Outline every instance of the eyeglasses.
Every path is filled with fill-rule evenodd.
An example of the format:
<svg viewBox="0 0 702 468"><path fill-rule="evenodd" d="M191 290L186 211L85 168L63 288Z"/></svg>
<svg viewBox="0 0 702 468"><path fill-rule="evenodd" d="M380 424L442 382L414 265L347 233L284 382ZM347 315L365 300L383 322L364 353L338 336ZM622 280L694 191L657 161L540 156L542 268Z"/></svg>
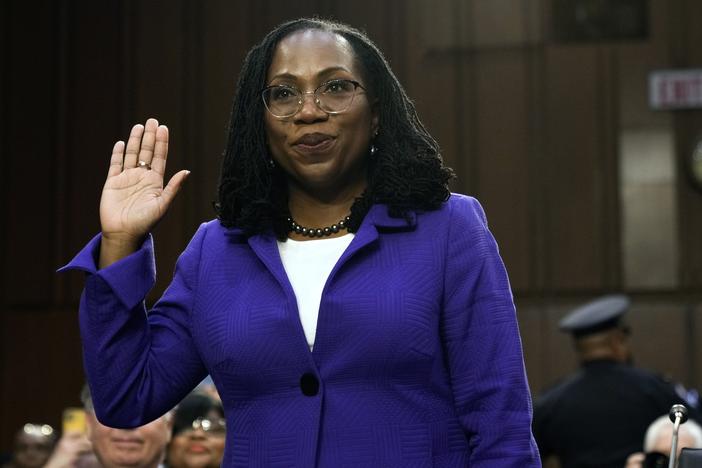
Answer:
<svg viewBox="0 0 702 468"><path fill-rule="evenodd" d="M226 421L223 419L219 419L213 420L202 418L196 418L192 423L190 428L185 428L178 434L188 435L199 429L209 434L216 435L221 435L225 433L226 429Z"/></svg>
<svg viewBox="0 0 702 468"><path fill-rule="evenodd" d="M19 438L16 442L15 448L16 452L21 452L32 451L49 453L53 450L54 434L54 430L50 425L46 424L41 425L37 424L28 423L23 426L22 430L25 434L36 437L32 439Z"/></svg>
<svg viewBox="0 0 702 468"><path fill-rule="evenodd" d="M267 109L273 116L281 119L291 117L302 109L305 96L309 94L314 94L314 101L318 108L329 114L338 114L344 112L350 107L359 88L366 90L359 82L345 79L335 79L324 83L313 91L303 92L293 87L285 85L274 85L264 88L261 93L264 104Z"/></svg>
<svg viewBox="0 0 702 468"><path fill-rule="evenodd" d="M47 437L52 435L54 431L51 425L45 424L40 425L28 423L23 426L23 432L30 435L43 436Z"/></svg>

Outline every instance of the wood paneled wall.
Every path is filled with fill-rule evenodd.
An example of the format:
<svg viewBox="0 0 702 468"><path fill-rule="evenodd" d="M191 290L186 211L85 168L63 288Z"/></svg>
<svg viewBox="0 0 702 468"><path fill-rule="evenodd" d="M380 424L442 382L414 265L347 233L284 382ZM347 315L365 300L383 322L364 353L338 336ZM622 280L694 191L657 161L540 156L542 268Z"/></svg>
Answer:
<svg viewBox="0 0 702 468"><path fill-rule="evenodd" d="M155 233L160 274L152 300L165 288L177 256L199 223L211 217L229 110L240 65L247 50L278 22L305 15L331 16L363 28L378 43L415 102L421 117L442 146L444 158L460 175L453 188L477 196L484 205L510 274L518 303L529 377L535 392L576 366L568 338L555 332L558 319L572 307L598 294L623 289L620 226L621 213L618 170L618 137L622 96L619 84L626 57L657 57L656 67L702 66L702 33L695 22L702 17L702 3L688 0L650 0L651 34L647 42L558 44L549 41L550 3L546 0L308 0L293 2L275 0L141 1L44 0L36 2L0 1L0 205L3 209L0 332L0 451L9 449L12 432L28 420L59 424L61 407L77 404L83 377L75 311L83 280L79 274L54 274L98 229L98 201L112 143L127 136L131 125L153 115L169 126L172 137L169 172L185 167L193 171L186 188ZM685 182L683 157L702 135L702 112L688 111L673 115L679 178L677 193L680 286L672 290L633 291L634 345L641 363L692 384L702 384L702 364L696 342L702 334L702 248L702 196Z"/></svg>

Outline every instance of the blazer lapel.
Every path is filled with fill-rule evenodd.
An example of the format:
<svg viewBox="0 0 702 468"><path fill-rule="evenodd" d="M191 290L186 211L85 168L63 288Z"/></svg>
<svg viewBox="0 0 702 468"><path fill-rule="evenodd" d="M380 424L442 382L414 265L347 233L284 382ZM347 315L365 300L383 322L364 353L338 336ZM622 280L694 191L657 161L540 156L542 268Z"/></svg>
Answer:
<svg viewBox="0 0 702 468"><path fill-rule="evenodd" d="M287 292L292 292L292 288L288 279L281 261L276 239L272 234L258 234L248 238L248 243L252 250L278 282L283 289Z"/></svg>
<svg viewBox="0 0 702 468"><path fill-rule="evenodd" d="M304 349L304 354L311 360L311 355L305 334L302 325L299 314L296 297L281 261L276 238L271 234L266 233L252 236L248 238L248 244L255 254L261 261L277 281L285 293L287 300L286 308L287 316L292 328L292 332L295 333L300 344L300 349Z"/></svg>
<svg viewBox="0 0 702 468"><path fill-rule="evenodd" d="M337 272L357 253L378 241L380 233L388 233L414 230L416 223L416 215L411 211L407 219L390 217L386 205L374 205L369 211L352 241L332 270L326 282L324 290L332 283ZM232 234L232 239L248 242L251 249L277 281L284 291L289 303L288 311L292 326L296 330L301 346L309 350L302 325L300 320L296 297L286 273L281 260L275 236L271 233L257 234L246 239L241 233L236 230ZM313 353L305 353L319 365L324 356L325 351L322 339L327 322L326 312L320 310Z"/></svg>
<svg viewBox="0 0 702 468"><path fill-rule="evenodd" d="M357 233L356 236L341 257L330 274L328 283L332 279L336 271L343 266L345 262L362 249L378 240L380 232L400 232L414 229L416 224L416 213L410 212L407 219L403 218L394 218L390 216L386 205L373 205L366 216Z"/></svg>
<svg viewBox="0 0 702 468"><path fill-rule="evenodd" d="M416 216L414 212L410 212L409 219L389 217L386 205L374 205L369 211L349 246L344 252L332 270L326 282L323 293L322 302L324 298L324 294L339 270L355 255L360 251L372 245L378 241L381 232L392 233L413 230L416 224ZM320 366L325 356L329 353L327 340L323 338L327 327L334 327L334 318L328 315L334 311L324 310L320 308L315 341L312 355L317 365Z"/></svg>

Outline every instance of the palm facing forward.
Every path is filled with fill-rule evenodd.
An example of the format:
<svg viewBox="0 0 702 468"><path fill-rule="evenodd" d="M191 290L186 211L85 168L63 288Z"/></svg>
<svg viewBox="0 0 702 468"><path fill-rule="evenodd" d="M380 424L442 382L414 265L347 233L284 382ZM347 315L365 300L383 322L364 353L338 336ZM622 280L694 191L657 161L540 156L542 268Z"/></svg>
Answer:
<svg viewBox="0 0 702 468"><path fill-rule="evenodd" d="M159 126L156 119L148 119L145 126L137 125L133 127L125 149L125 142L119 141L114 145L108 173L100 201L100 217L102 236L100 266L104 267L134 251L142 240L164 215L189 172L183 170L174 175L165 187L163 186L168 148L168 129L164 126Z"/></svg>

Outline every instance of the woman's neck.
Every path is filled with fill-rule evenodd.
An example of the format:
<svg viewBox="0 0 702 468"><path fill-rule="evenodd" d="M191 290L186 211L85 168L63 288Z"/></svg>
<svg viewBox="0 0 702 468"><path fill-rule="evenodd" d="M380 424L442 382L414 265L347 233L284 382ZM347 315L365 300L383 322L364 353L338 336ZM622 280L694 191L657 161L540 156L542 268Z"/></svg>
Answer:
<svg viewBox="0 0 702 468"><path fill-rule="evenodd" d="M291 216L296 223L307 228L322 228L336 224L350 214L351 207L356 199L361 196L365 188L365 184L359 187L337 190L322 197L318 193L312 194L291 185L289 189L289 200L288 205ZM332 237L348 233L343 230Z"/></svg>

